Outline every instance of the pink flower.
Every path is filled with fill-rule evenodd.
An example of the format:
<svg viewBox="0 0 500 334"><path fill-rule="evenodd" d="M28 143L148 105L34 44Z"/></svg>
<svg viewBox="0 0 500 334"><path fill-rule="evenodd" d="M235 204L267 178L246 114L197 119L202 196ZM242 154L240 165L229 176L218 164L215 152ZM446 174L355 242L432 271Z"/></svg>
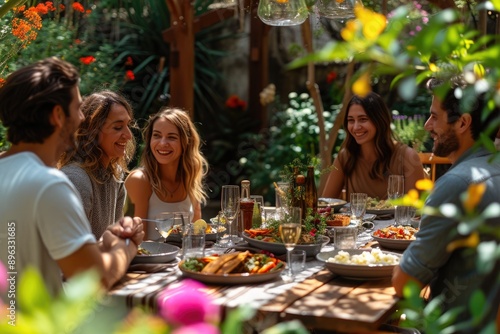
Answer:
<svg viewBox="0 0 500 334"><path fill-rule="evenodd" d="M6 291L7 289L8 284L7 281L8 275L7 277L7 272L6 268L2 262L0 260L0 291Z"/></svg>
<svg viewBox="0 0 500 334"><path fill-rule="evenodd" d="M177 326L188 326L201 323L210 322L218 322L220 318L220 311L219 306L213 304L210 296L201 290L205 287L200 283L188 279L181 282L180 285L168 288L159 296L158 303L160 314L167 322Z"/></svg>
<svg viewBox="0 0 500 334"><path fill-rule="evenodd" d="M220 330L215 326L211 324L205 323L198 323L193 325L185 326L181 327L173 331L172 330L172 334L197 334L201 333L206 334L220 334Z"/></svg>

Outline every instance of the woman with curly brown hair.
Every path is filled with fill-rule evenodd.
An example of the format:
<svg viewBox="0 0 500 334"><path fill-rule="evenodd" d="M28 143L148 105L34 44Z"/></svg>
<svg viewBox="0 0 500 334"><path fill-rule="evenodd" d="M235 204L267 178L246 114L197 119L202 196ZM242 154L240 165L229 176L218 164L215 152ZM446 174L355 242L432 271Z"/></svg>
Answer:
<svg viewBox="0 0 500 334"><path fill-rule="evenodd" d="M77 188L81 196L87 216L91 224L92 231L98 240L108 226L123 216L123 211L126 195L123 179L126 172L128 172L127 165L132 158L135 151L135 141L131 131L134 124L132 108L126 99L119 94L108 90L104 90L92 94L84 99L81 109L85 117L76 134L76 150L71 153L63 155L57 164Z"/></svg>
<svg viewBox="0 0 500 334"><path fill-rule="evenodd" d="M350 193L367 193L368 197L383 199L387 198L388 177L392 174L404 176L405 193L409 190L414 188L417 180L424 178L424 171L417 152L413 149L397 141L396 137L390 126L392 119L390 111L381 97L373 91L363 98L356 95L352 97L347 107L343 125L346 132L346 137L335 160L322 195L324 197L340 198L343 187L346 191L346 198L350 199Z"/></svg>
<svg viewBox="0 0 500 334"><path fill-rule="evenodd" d="M193 213L193 220L201 219L201 204L205 204L207 195L203 185L203 179L208 169L208 164L200 151L200 138L194 125L185 111L173 108L164 108L156 114L151 116L143 132L143 137L145 145L141 156L140 167L130 173L125 182L128 195L135 208L134 216L144 218L155 219L161 212L176 211L189 211ZM151 239L157 235L152 224L148 224L146 230L146 238Z"/></svg>

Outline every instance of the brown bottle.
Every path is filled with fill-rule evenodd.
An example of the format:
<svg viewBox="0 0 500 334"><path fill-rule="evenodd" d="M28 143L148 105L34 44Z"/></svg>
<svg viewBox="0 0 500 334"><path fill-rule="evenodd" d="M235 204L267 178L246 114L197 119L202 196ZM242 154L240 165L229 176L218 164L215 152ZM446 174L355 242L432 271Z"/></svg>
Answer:
<svg viewBox="0 0 500 334"><path fill-rule="evenodd" d="M243 231L248 229L252 229L252 221L254 206L254 200L250 198L250 180L243 180L241 183L241 191L240 206L241 216L243 224Z"/></svg>
<svg viewBox="0 0 500 334"><path fill-rule="evenodd" d="M296 207L300 207L302 212L301 211L301 215L302 219L304 219L306 215L306 211L307 211L305 200L306 184L306 179L304 175L300 174L298 174L295 179L295 187L296 205L293 206Z"/></svg>
<svg viewBox="0 0 500 334"><path fill-rule="evenodd" d="M306 210L310 208L310 210L311 208L313 213L317 211L318 197L316 185L315 183L314 168L313 166L308 166L306 181L305 192L305 202Z"/></svg>

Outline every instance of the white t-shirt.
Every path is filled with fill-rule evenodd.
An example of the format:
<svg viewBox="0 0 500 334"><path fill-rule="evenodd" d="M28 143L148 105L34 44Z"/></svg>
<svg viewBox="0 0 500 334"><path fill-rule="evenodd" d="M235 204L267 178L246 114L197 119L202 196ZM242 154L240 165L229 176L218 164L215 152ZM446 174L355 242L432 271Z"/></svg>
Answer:
<svg viewBox="0 0 500 334"><path fill-rule="evenodd" d="M61 271L56 261L70 255L87 243L95 243L96 239L91 232L90 226L82 206L80 197L77 191L65 174L55 168L48 167L40 160L38 156L30 152L24 152L0 159L0 259L7 268L7 272L14 272L18 280L27 266L32 266L38 270L44 279L49 292L53 295L60 291L62 286Z"/></svg>

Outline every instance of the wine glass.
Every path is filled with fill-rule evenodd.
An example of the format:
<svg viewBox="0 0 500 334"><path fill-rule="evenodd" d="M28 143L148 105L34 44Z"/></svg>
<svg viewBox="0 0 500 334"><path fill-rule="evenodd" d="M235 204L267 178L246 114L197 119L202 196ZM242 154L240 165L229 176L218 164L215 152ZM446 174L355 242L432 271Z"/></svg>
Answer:
<svg viewBox="0 0 500 334"><path fill-rule="evenodd" d="M222 186L221 207L227 222L228 230L228 242L226 243L227 247L231 247L235 246L235 242L233 240L233 224L236 217L239 211L240 199L240 190L239 186L235 185L226 185Z"/></svg>
<svg viewBox="0 0 500 334"><path fill-rule="evenodd" d="M403 196L404 192L404 179L403 175L389 175L388 184L388 189L387 191L389 200L394 200ZM397 208L395 204L395 212ZM395 226L396 224L396 220L394 224Z"/></svg>
<svg viewBox="0 0 500 334"><path fill-rule="evenodd" d="M387 191L389 200L393 200L403 196L404 192L404 179L403 175L390 175L388 181L388 189Z"/></svg>
<svg viewBox="0 0 500 334"><path fill-rule="evenodd" d="M192 216L191 212L163 212L156 216L154 221L156 224L156 229L160 235L164 238L166 242L171 233L177 233L182 240L183 233L186 223L191 223Z"/></svg>
<svg viewBox="0 0 500 334"><path fill-rule="evenodd" d="M353 221L355 221L359 226L363 216L365 215L367 204L367 194L365 193L351 193L350 196L350 204L351 214L353 217Z"/></svg>
<svg viewBox="0 0 500 334"><path fill-rule="evenodd" d="M288 266L286 274L288 276L292 276L291 265L291 251L293 251L296 245L299 240L301 233L301 208L297 207L288 208L287 212L282 215L279 226L279 230L280 236L284 244L287 251L287 266Z"/></svg>

